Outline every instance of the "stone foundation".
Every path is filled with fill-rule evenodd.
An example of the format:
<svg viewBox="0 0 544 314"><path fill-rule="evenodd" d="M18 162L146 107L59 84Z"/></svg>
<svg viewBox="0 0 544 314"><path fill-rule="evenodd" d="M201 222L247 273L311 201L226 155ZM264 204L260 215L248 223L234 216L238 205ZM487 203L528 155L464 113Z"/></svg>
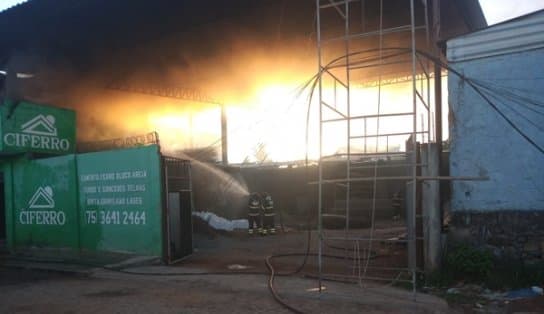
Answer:
<svg viewBox="0 0 544 314"><path fill-rule="evenodd" d="M472 245L484 249L490 249L497 258L511 258L528 262L533 262L544 261L544 210L542 211L508 211L482 212L471 212L465 211L452 213L449 228L449 233L448 237L451 244L457 244L462 243Z"/></svg>

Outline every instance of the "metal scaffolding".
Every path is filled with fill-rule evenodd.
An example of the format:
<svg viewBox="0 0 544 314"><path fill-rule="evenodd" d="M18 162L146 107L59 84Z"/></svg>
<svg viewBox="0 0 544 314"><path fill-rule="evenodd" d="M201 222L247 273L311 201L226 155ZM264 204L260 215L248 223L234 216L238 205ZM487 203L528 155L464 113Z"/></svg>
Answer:
<svg viewBox="0 0 544 314"><path fill-rule="evenodd" d="M422 217L418 205L418 183L423 165L418 153L420 144L433 142L431 96L432 63L419 57L418 50L429 50L428 1L403 0L394 2L405 7L392 19L383 19L392 10L385 7L392 1L376 0L316 0L317 48L318 61L319 141L318 206L318 264L320 293L323 279L332 278L350 280L364 286L366 281L403 282L411 284L415 298L418 246L418 241L421 237L416 231L416 219ZM406 208L404 224L406 237L384 237L376 233L378 203L385 200L379 184L384 181L402 183ZM374 252L379 245L397 245L405 249L406 259L404 265L375 264L370 261L378 254ZM345 269L337 266L343 262L327 263L326 249L334 247L333 243L342 243L341 249L345 252ZM387 86L405 84L409 87L396 89L402 94L394 105L387 105ZM368 213L369 228L356 227L355 218L361 212ZM333 218L343 223L343 231L326 229L324 222ZM343 144L342 150L328 155L330 141ZM403 175L392 175L383 169L392 168L402 169ZM404 148L390 149L391 142L405 143ZM329 171L332 166L341 164L342 171ZM343 173L342 177L330 177L339 173ZM364 193L367 199L360 197Z"/></svg>

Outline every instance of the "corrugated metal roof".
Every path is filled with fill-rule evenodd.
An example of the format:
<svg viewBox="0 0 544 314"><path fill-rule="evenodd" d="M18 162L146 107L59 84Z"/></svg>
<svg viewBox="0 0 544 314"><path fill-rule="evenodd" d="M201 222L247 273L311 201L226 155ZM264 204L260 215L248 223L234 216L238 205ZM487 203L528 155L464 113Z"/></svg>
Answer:
<svg viewBox="0 0 544 314"><path fill-rule="evenodd" d="M506 54L541 48L544 48L544 9L515 19L498 24L476 32L451 39L447 43L447 57L450 62L455 62Z"/></svg>

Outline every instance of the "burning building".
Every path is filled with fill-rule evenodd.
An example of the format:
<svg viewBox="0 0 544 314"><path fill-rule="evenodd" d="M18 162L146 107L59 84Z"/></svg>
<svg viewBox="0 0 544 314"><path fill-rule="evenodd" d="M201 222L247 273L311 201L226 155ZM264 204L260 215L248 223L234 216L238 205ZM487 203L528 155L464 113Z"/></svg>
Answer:
<svg viewBox="0 0 544 314"><path fill-rule="evenodd" d="M313 1L240 1L217 1L210 7L203 8L204 4L197 1L161 1L151 4L147 1L84 1L76 5L45 1L29 1L2 13L2 35L0 63L7 73L33 73L34 79L8 78L7 92L40 103L48 103L76 109L82 118L78 120L79 141L93 141L149 132L158 130L163 146L174 150L209 146L220 147L216 139L222 137L220 123L221 111L217 103L225 104L228 118L229 155L232 162L257 161L255 152L261 143L270 161L300 160L304 158L304 137L307 91L303 93L297 88L315 74L315 18ZM479 7L468 1L441 1L441 24L436 29L440 40L482 27L484 23ZM385 22L405 17L402 1L392 1L386 5ZM367 1L364 7L369 13L377 11L377 1ZM379 21L374 17L365 21L367 29L376 29ZM389 77L407 75L398 73L400 68L389 67ZM397 38L397 46L407 46L406 39ZM342 149L330 139L330 150ZM312 125L309 133L317 133L316 126ZM309 154L315 159L317 152L314 148ZM315 137L310 137L311 145L316 143ZM362 92L361 98L371 97ZM174 98L157 97L170 95ZM375 79L377 74L369 72Z"/></svg>
<svg viewBox="0 0 544 314"><path fill-rule="evenodd" d="M478 164L490 162L488 158L463 160L465 151L478 156L487 133L476 133L472 141L457 119L468 120L480 112L464 111L452 101L454 111L451 177L447 172L447 161L431 155L432 150L442 153L442 143L448 132L442 80L448 61L463 67L466 60L456 54L464 50L465 39L477 47L479 34L447 40L487 27L478 1L316 1L303 1L255 1L245 0L208 2L198 1L80 1L76 3L47 0L32 0L0 14L0 68L6 75L3 92L4 98L52 104L76 110L78 117L78 141L93 142L154 131L158 131L162 151L172 153L189 149L193 159L206 159L206 163L193 163L203 171L196 170L197 203L212 206L238 207L235 211L222 215L240 217L249 190L266 190L278 196L277 205L296 212L300 209L320 211L320 218L339 219L348 230L357 210L372 226L381 209L390 209L393 194L409 209L411 234L405 242L416 243L423 222L415 218L427 215L423 208L441 209L448 204L449 181L454 181L451 208L455 211L490 206L492 190L484 183L463 182L495 177ZM222 150L222 160L242 167L234 180L214 166ZM441 238L442 226L440 215L433 215L435 229L430 237L436 247ZM305 158L329 163L304 169L297 161ZM460 87L450 99L473 99ZM437 196L424 205L420 191ZM286 161L294 162L284 168L263 165ZM539 206L541 199L533 197L531 208ZM325 123L337 124L321 134ZM446 41L452 55L445 59ZM314 186L301 188L307 181L314 181ZM456 214L454 221L471 218ZM325 108L328 112L319 117L319 109ZM472 193L481 193L476 202ZM433 163L434 170L423 169ZM316 45L320 55L316 62ZM376 183L389 180L395 183Z"/></svg>

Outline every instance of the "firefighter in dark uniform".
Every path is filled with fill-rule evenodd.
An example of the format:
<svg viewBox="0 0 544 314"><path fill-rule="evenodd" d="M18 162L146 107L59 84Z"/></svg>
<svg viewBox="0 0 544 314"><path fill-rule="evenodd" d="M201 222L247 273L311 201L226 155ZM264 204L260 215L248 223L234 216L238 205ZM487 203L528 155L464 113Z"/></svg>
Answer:
<svg viewBox="0 0 544 314"><path fill-rule="evenodd" d="M249 225L248 228L248 232L250 235L254 234L254 231L256 228L258 233L262 233L262 220L261 216L262 208L262 203L260 195L257 193L253 193L249 196L248 207L248 221Z"/></svg>
<svg viewBox="0 0 544 314"><path fill-rule="evenodd" d="M274 234L276 233L275 226L275 214L273 201L271 196L267 193L263 193L262 201L263 211L263 218L264 226L263 233L265 236L268 232L270 234Z"/></svg>

